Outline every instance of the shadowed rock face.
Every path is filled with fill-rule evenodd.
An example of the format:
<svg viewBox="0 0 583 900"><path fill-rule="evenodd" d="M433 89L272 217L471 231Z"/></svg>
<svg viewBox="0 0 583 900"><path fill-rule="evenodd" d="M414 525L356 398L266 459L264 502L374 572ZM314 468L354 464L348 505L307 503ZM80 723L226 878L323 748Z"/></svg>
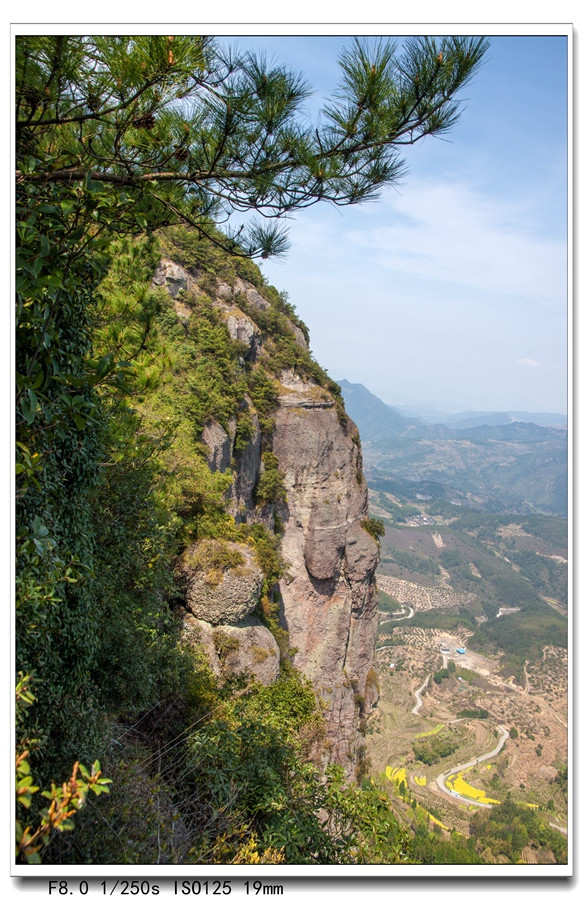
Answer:
<svg viewBox="0 0 583 900"><path fill-rule="evenodd" d="M277 415L273 446L286 484L287 503L283 518L285 526L281 551L289 567L287 580L280 582L284 623L290 634L290 645L298 650L293 662L305 673L325 702L331 761L344 765L349 773L354 773L362 740L359 729L376 697L371 676L377 625L377 602L375 596L374 573L378 558L377 544L361 527L360 522L366 514L367 490L361 475L361 462L355 427L349 422L346 429L340 424L335 406L316 396L310 406L304 384L295 393L289 385Z"/></svg>

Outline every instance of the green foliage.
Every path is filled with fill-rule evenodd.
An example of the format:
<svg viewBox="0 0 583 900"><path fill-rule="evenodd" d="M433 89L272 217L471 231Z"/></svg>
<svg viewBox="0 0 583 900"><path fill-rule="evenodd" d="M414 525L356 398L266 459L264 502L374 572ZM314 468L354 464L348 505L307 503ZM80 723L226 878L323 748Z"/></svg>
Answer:
<svg viewBox="0 0 583 900"><path fill-rule="evenodd" d="M559 647L567 647L567 626L566 619L550 608L541 600L524 611L483 624L477 634L468 641L469 646L474 647L478 646L481 637L491 640L505 652L504 669L509 674L513 674L521 682L524 677L523 667L526 659L534 660L541 657L543 648L547 643Z"/></svg>
<svg viewBox="0 0 583 900"><path fill-rule="evenodd" d="M245 410L238 416L233 450L236 455L240 455L253 437L255 431L253 418L249 412Z"/></svg>
<svg viewBox="0 0 583 900"><path fill-rule="evenodd" d="M285 248L285 237L274 227L252 223L229 238L218 240L211 220L226 220L232 211L261 211L270 217L283 216L321 200L344 206L376 197L382 185L393 183L403 167L398 155L400 145L449 131L458 118L455 95L473 76L488 47L484 38L413 38L406 42L399 56L391 41L370 45L358 40L340 56L341 80L335 99L323 109L318 130L305 125L303 104L310 92L302 77L253 56L223 53L212 38L191 36L20 36L16 43L16 109L18 180L27 184L74 184L89 180L120 200L115 225L134 232L187 220L198 233L245 255L269 255ZM43 154L30 156L35 145Z"/></svg>
<svg viewBox="0 0 583 900"><path fill-rule="evenodd" d="M454 739L452 735L436 735L431 737L415 742L412 748L416 758L422 762L429 766L433 765L441 759L448 757L458 749L459 745Z"/></svg>
<svg viewBox="0 0 583 900"><path fill-rule="evenodd" d="M436 672L433 676L433 680L436 684L440 684L445 679L449 678L450 674L449 668L443 668Z"/></svg>
<svg viewBox="0 0 583 900"><path fill-rule="evenodd" d="M567 565L551 559L533 551L523 549L515 552L509 552L509 558L520 567L520 573L528 579L537 592L559 599L562 603L567 604L568 570Z"/></svg>
<svg viewBox="0 0 583 900"><path fill-rule="evenodd" d="M401 604L392 596L377 588L378 604L379 612L396 612L401 608Z"/></svg>
<svg viewBox="0 0 583 900"><path fill-rule="evenodd" d="M441 552L440 557L441 564L447 569L460 566L463 564L464 560L460 549L456 547L450 548L445 547Z"/></svg>
<svg viewBox="0 0 583 900"><path fill-rule="evenodd" d="M420 863L427 865L479 865L485 863L480 854L476 852L475 840L469 840L458 834L452 835L451 840L446 840L440 837L435 833L429 833L425 824L419 824L416 828L416 832L412 842L411 850Z"/></svg>
<svg viewBox="0 0 583 900"><path fill-rule="evenodd" d="M440 570L437 561L431 557L427 557L390 547L384 546L384 550L386 554L382 558L382 563L394 563L413 572L430 575L438 575Z"/></svg>
<svg viewBox="0 0 583 900"><path fill-rule="evenodd" d="M245 560L240 551L235 547L223 540L204 539L186 550L182 557L183 561L191 568L196 571L201 571L207 575L214 572L222 573L229 569L244 568Z"/></svg>
<svg viewBox="0 0 583 900"><path fill-rule="evenodd" d="M477 673L473 670L468 669L460 667L457 667L456 672L457 676L462 678L466 683L472 684L479 677Z"/></svg>
<svg viewBox="0 0 583 900"><path fill-rule="evenodd" d="M379 543L380 541L380 537L385 534L385 527L382 519L374 517L367 517L361 521L361 527Z"/></svg>
<svg viewBox="0 0 583 900"><path fill-rule="evenodd" d="M463 709L458 711L457 715L461 718L484 719L488 718L490 714L487 710L479 709Z"/></svg>
<svg viewBox="0 0 583 900"><path fill-rule="evenodd" d="M90 771L77 761L68 780L58 787L53 783L50 790L40 791L40 787L35 784L28 758L32 744L29 738L21 736L17 743L15 784L17 807L15 826L16 845L15 850L17 861L22 863L41 864L40 851L47 846L54 832L70 831L75 827L72 818L85 804L90 791L97 796L109 791L110 779L102 776L100 763L96 759ZM22 734L22 725L36 699L31 690L31 676L20 673L16 688L16 712L17 730ZM41 797L51 800L49 806L38 810L32 803Z"/></svg>
<svg viewBox="0 0 583 900"><path fill-rule="evenodd" d="M515 863L520 860L522 850L528 846L534 849L550 849L557 864L565 864L567 859L567 843L565 837L558 831L549 827L539 812L524 805L507 800L487 811L479 811L472 818L470 826L471 833L482 847L489 847L491 851L504 861Z"/></svg>
<svg viewBox="0 0 583 900"><path fill-rule="evenodd" d="M270 443L280 370L294 367L334 395L342 422L347 422L337 387L299 344L292 325L306 333L290 305L245 257L281 253L286 240L276 227L248 223L237 235L224 235L215 225L236 210L266 212L272 220L320 200L344 205L372 197L399 173L399 143L446 131L455 122L455 95L478 67L487 42L472 38L408 41L399 62L391 44L369 48L358 42L341 59L344 82L317 131L302 124L303 79L251 57L224 56L213 39L195 36L20 35L16 41L16 627L16 660L26 713L17 712L19 802L28 817L17 836L22 854L60 863L174 861L186 853L174 840L173 816L184 822L193 862L255 859L292 862L405 861L408 844L381 794L370 788L363 793L308 761L322 735L315 697L284 659L284 676L270 687L216 684L195 648L181 649L171 605L178 598L172 563L187 544L206 539L207 566L222 571L228 541L251 544L267 577L264 603L273 613L276 581L283 573L277 538L260 526L239 524L225 511L233 474L210 471L200 438L210 420L229 428L237 421L234 455L242 453L253 432L250 399L262 431L263 471L255 492L260 505L286 498ZM248 309L265 339L263 367L244 362L210 296L219 278L236 287L238 277L253 284L270 303L269 310ZM152 273L164 252L200 275L200 290L180 295L180 316L167 293L151 288ZM97 757L111 761L115 795L107 798L107 829L87 798L107 790L97 762L90 773L75 761ZM83 807L74 833L58 834L72 813ZM48 815L38 806L42 795L51 800ZM265 616L283 644L283 628ZM122 755L113 759L113 735Z"/></svg>
<svg viewBox="0 0 583 900"><path fill-rule="evenodd" d="M265 576L264 590L269 592L275 584L285 573L285 567L279 549L279 537L271 533L261 523L254 523L250 528L250 539L259 565Z"/></svg>
<svg viewBox="0 0 583 900"><path fill-rule="evenodd" d="M317 863L406 862L407 838L388 807L386 797L372 787L362 790L346 785L340 768L331 768L325 778L315 765L306 761L304 754L321 724L313 693L294 672L287 677L266 688L256 687L243 698L224 707L220 717L199 731L189 742L190 754L185 770L187 792L180 806L183 817L197 817L199 832L191 853L191 861L233 862L251 834L260 854L274 848L280 851L286 864Z"/></svg>
<svg viewBox="0 0 583 900"><path fill-rule="evenodd" d="M414 616L408 620L408 624L413 627L429 628L436 628L447 631L455 630L457 626L462 625L466 627L475 627L475 623L472 616L465 610L460 610L459 613L451 612L446 609L433 609L431 610L416 612ZM398 626L399 622L382 624L380 631L391 631L393 627Z"/></svg>
<svg viewBox="0 0 583 900"><path fill-rule="evenodd" d="M285 501L286 497L285 483L283 477L278 468L278 461L276 456L270 451L265 451L262 456L263 467L258 480L255 490L255 498L258 505L264 505L270 503L276 503L280 501Z"/></svg>

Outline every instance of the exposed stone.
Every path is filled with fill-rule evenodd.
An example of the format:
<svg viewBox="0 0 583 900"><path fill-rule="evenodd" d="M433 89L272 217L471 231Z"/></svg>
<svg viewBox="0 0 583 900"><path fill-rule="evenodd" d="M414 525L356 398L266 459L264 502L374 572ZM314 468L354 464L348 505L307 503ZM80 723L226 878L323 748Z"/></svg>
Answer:
<svg viewBox="0 0 583 900"><path fill-rule="evenodd" d="M356 427L349 421L340 423L336 399L323 387L289 369L279 374L280 394L273 435L273 451L284 479L287 500L275 506L283 529L281 549L287 575L280 580L282 625L289 631L290 645L297 649L293 662L311 681L324 702L330 761L344 765L349 775L354 776L363 744L362 732L367 713L378 698L378 686L373 667L377 622L374 573L378 557L377 543L360 526L367 512L367 490L362 474L362 460ZM269 630L248 618L259 599L263 577L249 546L220 541L224 556L203 540L186 550L180 562L185 594L184 635L196 635L214 673L220 677L249 671L265 684L273 682L279 671L279 650ZM237 522L260 521L270 530L274 526L273 504L255 509L254 492L261 469L261 435L258 417L249 398L245 400L252 423L249 440L235 453L236 420L226 428L216 422L207 422L202 435L211 471L234 470L228 510ZM245 366L262 358L261 329L253 322L253 308L263 312L271 305L252 285L237 277L233 287L219 281L212 303L223 317L232 339L245 347L240 363ZM176 299L181 289L197 291L197 275L163 259L154 278ZM306 336L293 322L287 322L299 345L307 349ZM236 305L237 294L242 294L248 304L247 313Z"/></svg>
<svg viewBox="0 0 583 900"><path fill-rule="evenodd" d="M185 605L196 617L215 625L237 623L251 613L259 599L263 581L263 576L250 547L235 542L202 540L186 549L179 561L179 570L183 578Z"/></svg>
<svg viewBox="0 0 583 900"><path fill-rule="evenodd" d="M235 282L234 289L235 294L240 293L244 295L246 299L251 305L260 310L266 310L270 308L270 302L261 296L257 290L248 283L239 278L237 278Z"/></svg>
<svg viewBox="0 0 583 900"><path fill-rule="evenodd" d="M181 642L195 651L202 652L204 658L213 674L222 679L234 675L245 674L254 676L265 685L273 683L279 675L280 653L279 648L271 632L257 620L249 617L235 625L223 625L215 626L183 610L181 616Z"/></svg>
<svg viewBox="0 0 583 900"><path fill-rule="evenodd" d="M204 426L202 434L202 440L207 448L207 460L211 471L224 473L230 467L232 451L232 439L225 429L217 422L213 420Z"/></svg>
<svg viewBox="0 0 583 900"><path fill-rule="evenodd" d="M195 277L182 266L166 258L162 258L156 270L152 280L155 285L160 286L164 286L172 297L176 298L178 294L181 290L191 290L196 283Z"/></svg>
<svg viewBox="0 0 583 900"><path fill-rule="evenodd" d="M273 448L284 476L287 502L281 513L285 528L281 547L284 560L288 566L288 577L280 582L283 623L290 633L290 645L298 649L293 663L309 678L325 702L331 761L344 765L349 773L354 774L362 741L359 728L376 696L367 674L372 670L377 626L377 605L373 577L378 558L377 543L360 527L367 510L367 489L361 474L361 456L353 423L342 426L332 399L308 403L311 385L299 384L288 376L284 380L285 393L276 416Z"/></svg>
<svg viewBox="0 0 583 900"><path fill-rule="evenodd" d="M259 476L261 465L261 434L258 417L248 401L248 407L252 422L252 433L247 443L236 459L236 466L234 482L231 491L232 500L230 510L237 522L246 521L254 509L253 492Z"/></svg>
<svg viewBox="0 0 583 900"><path fill-rule="evenodd" d="M226 324L232 339L247 346L248 350L246 357L252 361L254 361L261 342L261 333L259 329L252 320L238 310L234 312L230 312L226 314Z"/></svg>
<svg viewBox="0 0 583 900"><path fill-rule="evenodd" d="M189 612L182 611L181 616L181 643L193 649L201 649L206 660L213 674L219 678L222 674L222 670L219 658L213 637L213 626L201 619L197 618Z"/></svg>
<svg viewBox="0 0 583 900"><path fill-rule="evenodd" d="M217 297L228 301L232 300L233 294L233 290L227 283L223 282L218 282L216 289L216 293Z"/></svg>
<svg viewBox="0 0 583 900"><path fill-rule="evenodd" d="M273 683L279 674L280 651L271 632L256 620L250 618L236 625L219 626L213 629L214 642L222 670L224 675L251 674L265 685Z"/></svg>
<svg viewBox="0 0 583 900"><path fill-rule="evenodd" d="M289 326L293 333L298 344L305 350L309 350L309 343L302 329L297 326L292 322L288 320L289 322Z"/></svg>
<svg viewBox="0 0 583 900"><path fill-rule="evenodd" d="M288 407L298 410L304 409L323 408L327 409L335 407L335 401L325 389L310 380L304 380L292 370L285 370L280 373L279 380L281 387L279 402L281 406Z"/></svg>

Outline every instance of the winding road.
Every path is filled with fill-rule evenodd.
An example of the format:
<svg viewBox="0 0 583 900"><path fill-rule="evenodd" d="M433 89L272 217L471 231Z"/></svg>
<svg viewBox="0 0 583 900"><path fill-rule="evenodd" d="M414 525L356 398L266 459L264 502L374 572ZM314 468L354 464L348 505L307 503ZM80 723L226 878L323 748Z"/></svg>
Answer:
<svg viewBox="0 0 583 900"><path fill-rule="evenodd" d="M445 783L447 778L454 774L474 766L497 755L502 749L509 735L509 731L503 725L497 725L498 729L501 734L500 740L495 748L491 751L468 762L455 767L437 776L435 783L442 792L454 799L468 805L477 805L484 808L492 808L492 804L482 802L476 799L468 799L461 796L456 792L448 788Z"/></svg>
<svg viewBox="0 0 583 900"><path fill-rule="evenodd" d="M421 696L423 692L427 686L431 675L428 675L423 683L414 693L416 700L416 705L412 708L412 713L416 715L420 715L420 711L423 705L423 701Z"/></svg>

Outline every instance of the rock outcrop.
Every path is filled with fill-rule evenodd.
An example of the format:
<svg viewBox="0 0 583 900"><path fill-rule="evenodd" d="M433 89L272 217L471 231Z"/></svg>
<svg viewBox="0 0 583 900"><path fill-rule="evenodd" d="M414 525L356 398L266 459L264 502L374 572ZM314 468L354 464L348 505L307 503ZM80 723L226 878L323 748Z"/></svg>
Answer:
<svg viewBox="0 0 583 900"><path fill-rule="evenodd" d="M258 603L264 578L249 546L237 543L202 540L186 549L179 562L179 570L183 579L185 605L195 616L214 625L226 625L238 623L251 613Z"/></svg>
<svg viewBox="0 0 583 900"><path fill-rule="evenodd" d="M234 675L251 675L265 685L273 683L279 675L280 653L278 645L270 631L258 621L250 617L241 621L234 625L216 626L187 612L182 612L182 642L202 649L207 663L213 674L221 679Z"/></svg>
<svg viewBox="0 0 583 900"><path fill-rule="evenodd" d="M281 552L288 566L288 577L280 582L283 625L290 633L290 644L298 649L293 662L306 674L326 704L330 761L344 765L349 772L355 772L362 743L360 732L372 704L376 702L376 679L371 676L377 625L377 601L375 596L374 573L378 558L377 543L360 527L367 508L367 492L361 470L361 458L357 432L350 420L342 426L334 403L316 396L309 402L305 384L300 384L295 392L288 387L277 414L273 445L284 477L287 497Z"/></svg>
<svg viewBox="0 0 583 900"><path fill-rule="evenodd" d="M275 309L257 288L237 276L230 284L216 279L212 292L198 270L188 270L164 257L156 271L153 283L167 288L179 317L189 317L188 293L201 294L200 281L238 349L241 371L254 370L268 362L269 378L278 394L277 407L272 411L268 436L261 433L259 417L250 397L246 395L240 413L246 424L246 440L236 451L237 418L222 425L211 419L205 425L201 437L211 471L234 474L226 508L237 522L259 522L272 530L276 521L282 533L281 550L287 573L279 582L281 623L289 633L289 646L295 649L294 664L309 678L323 702L327 726L326 759L344 766L351 777L357 772L367 714L377 698L377 682L373 667L377 620L374 575L378 557L377 544L361 526L368 509L358 432L327 387L325 376L315 380L305 332L286 313L284 304ZM219 549L198 544L186 551L180 563L184 586L184 639L197 639L217 677L246 672L269 684L278 676L279 650L270 631L250 617L259 597L262 579L249 547L238 545L222 546L226 562L221 566ZM278 466L285 488L273 502L256 503L256 491L263 468L262 454L267 450ZM306 362L273 373L279 337L285 335L283 359L290 356L290 340L296 347L295 356ZM197 328L193 316L184 327Z"/></svg>

